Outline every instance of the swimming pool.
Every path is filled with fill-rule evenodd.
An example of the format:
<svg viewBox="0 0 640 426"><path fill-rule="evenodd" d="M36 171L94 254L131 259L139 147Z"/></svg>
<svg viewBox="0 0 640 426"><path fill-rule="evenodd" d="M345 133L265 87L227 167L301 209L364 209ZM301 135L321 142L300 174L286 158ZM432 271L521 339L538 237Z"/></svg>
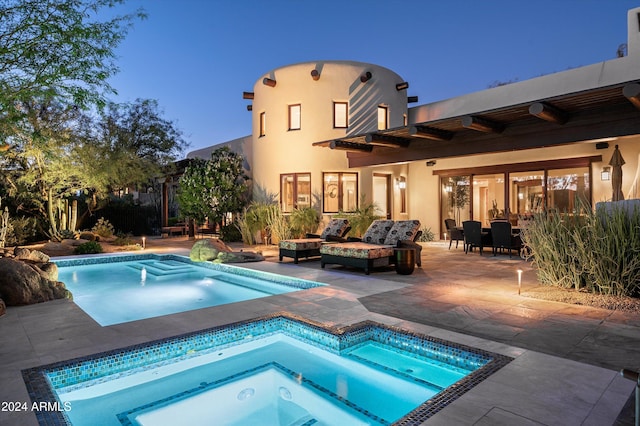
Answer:
<svg viewBox="0 0 640 426"><path fill-rule="evenodd" d="M143 255L105 256L88 258L55 260L59 270L59 278L72 293L74 302L99 324L105 326L197 309L248 300L321 286L325 284L229 265L206 262L192 262L184 256L147 254Z"/></svg>
<svg viewBox="0 0 640 426"><path fill-rule="evenodd" d="M26 370L23 376L33 403L57 404L58 410L35 412L41 424L103 425L246 424L286 424L290 425L335 424L412 425L421 423L510 361L509 357L464 346L368 321L339 329L329 328L290 314L279 313L186 335Z"/></svg>

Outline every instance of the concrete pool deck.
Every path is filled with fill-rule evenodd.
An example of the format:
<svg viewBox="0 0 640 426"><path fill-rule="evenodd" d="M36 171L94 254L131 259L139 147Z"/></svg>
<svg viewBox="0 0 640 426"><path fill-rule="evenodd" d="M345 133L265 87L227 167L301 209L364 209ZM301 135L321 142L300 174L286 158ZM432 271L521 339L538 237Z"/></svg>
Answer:
<svg viewBox="0 0 640 426"><path fill-rule="evenodd" d="M517 269L523 269L522 291L537 285L530 263L504 256L465 254L461 248L449 250L443 243L432 243L423 248L423 266L408 276L398 275L391 269L377 271L368 276L358 270L331 266L321 269L319 261L277 262L277 251L271 247L263 249L267 262L248 263L241 266L332 284L320 288L105 327L101 327L72 302L63 300L22 307L9 307L5 316L0 318L0 402L30 402L21 374L23 369L221 325L279 311L286 311L332 325L347 325L368 319L513 357L513 361L431 418L424 424L531 425L613 425L635 384L620 377L619 370L624 367L640 371L640 316L524 297L517 294ZM155 252L187 254L193 242L181 237L148 241L148 247ZM37 425L35 413L0 410L0 425Z"/></svg>

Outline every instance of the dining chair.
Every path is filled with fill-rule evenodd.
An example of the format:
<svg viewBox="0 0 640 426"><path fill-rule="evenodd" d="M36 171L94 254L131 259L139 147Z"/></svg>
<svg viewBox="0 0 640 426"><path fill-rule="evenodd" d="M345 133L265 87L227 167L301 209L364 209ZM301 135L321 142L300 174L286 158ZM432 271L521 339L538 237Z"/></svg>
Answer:
<svg viewBox="0 0 640 426"><path fill-rule="evenodd" d="M470 220L463 222L463 227L465 251L466 254L475 247L479 248L480 256L483 252L483 247L487 246L491 246L491 237L489 233L482 230L481 222Z"/></svg>
<svg viewBox="0 0 640 426"><path fill-rule="evenodd" d="M449 218L445 220L445 228L450 241L449 248L450 249L453 241L456 240L456 248L457 250L459 241L463 241L464 246L464 237L463 230L458 227L454 219Z"/></svg>
<svg viewBox="0 0 640 426"><path fill-rule="evenodd" d="M491 232L493 251L494 256L500 251L507 250L511 259L512 255L512 251L516 250L519 256L523 246L523 244L519 233L514 233L510 222L501 222L497 221L491 223Z"/></svg>

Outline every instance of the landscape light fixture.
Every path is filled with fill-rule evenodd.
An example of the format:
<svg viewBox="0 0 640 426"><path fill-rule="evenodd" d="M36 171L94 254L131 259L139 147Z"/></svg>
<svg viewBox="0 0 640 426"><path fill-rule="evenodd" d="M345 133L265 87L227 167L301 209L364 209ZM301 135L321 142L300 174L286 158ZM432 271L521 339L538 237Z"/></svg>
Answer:
<svg viewBox="0 0 640 426"><path fill-rule="evenodd" d="M409 85L409 83L407 82L402 82L395 85L397 91L399 91L408 89Z"/></svg>
<svg viewBox="0 0 640 426"><path fill-rule="evenodd" d="M601 180L604 181L609 181L611 178L611 167L609 166L604 166L601 172Z"/></svg>

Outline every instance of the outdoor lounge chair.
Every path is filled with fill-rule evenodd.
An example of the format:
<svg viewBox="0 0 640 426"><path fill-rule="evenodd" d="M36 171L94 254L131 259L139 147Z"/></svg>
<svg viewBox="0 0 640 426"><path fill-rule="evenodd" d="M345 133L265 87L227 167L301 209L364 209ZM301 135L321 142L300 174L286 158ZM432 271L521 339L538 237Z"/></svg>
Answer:
<svg viewBox="0 0 640 426"><path fill-rule="evenodd" d="M333 241L342 242L346 241L344 237L351 228L347 219L332 219L321 234L307 234L305 238L283 240L279 242L279 260L282 261L284 257L289 257L294 259L294 263L297 264L300 258L316 257L320 256L320 248L323 243Z"/></svg>
<svg viewBox="0 0 640 426"><path fill-rule="evenodd" d="M323 245L320 249L321 257L321 267L324 268L326 264L337 264L364 269L368 276L372 268L386 266L395 264L394 249L401 247L413 248L416 252L416 264L421 267L421 246L414 241L421 235L420 222L416 220L395 221L387 220L375 220L360 239L351 238L345 243Z"/></svg>

